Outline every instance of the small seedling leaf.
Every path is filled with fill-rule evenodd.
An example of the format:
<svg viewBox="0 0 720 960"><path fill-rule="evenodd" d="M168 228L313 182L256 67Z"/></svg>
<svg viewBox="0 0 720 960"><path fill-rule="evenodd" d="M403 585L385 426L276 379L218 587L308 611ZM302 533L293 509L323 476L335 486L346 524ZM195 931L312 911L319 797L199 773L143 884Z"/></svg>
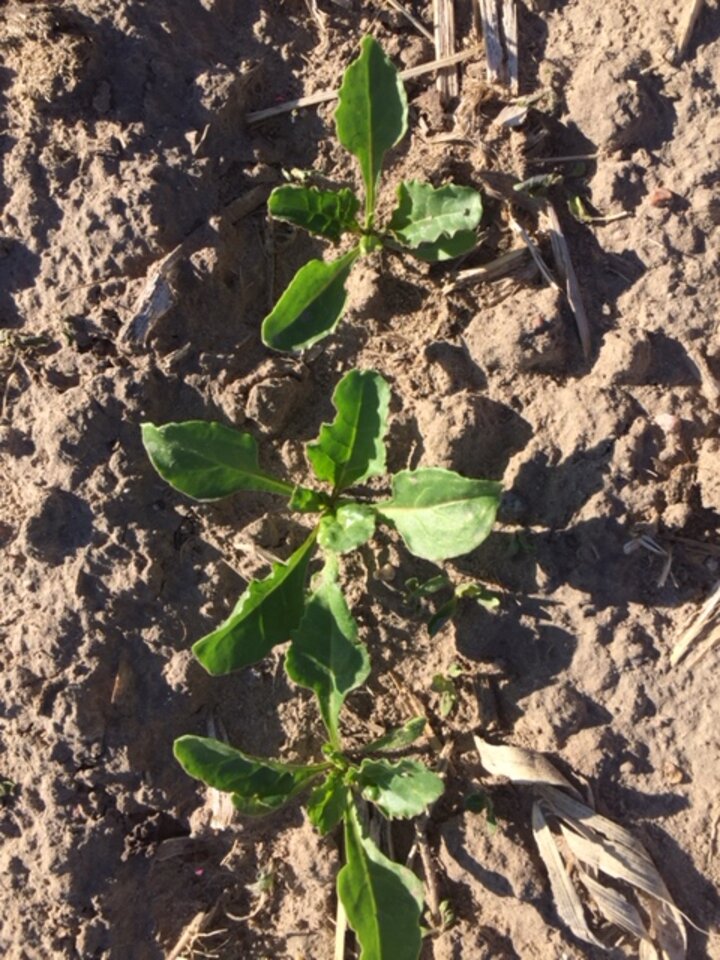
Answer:
<svg viewBox="0 0 720 960"><path fill-rule="evenodd" d="M443 793L444 787L442 779L419 761L404 759L396 762L366 759L361 764L358 775L358 784L363 790L363 797L377 806L387 818L408 818L419 815Z"/></svg>
<svg viewBox="0 0 720 960"><path fill-rule="evenodd" d="M372 536L375 530L376 518L374 509L368 505L354 503L340 506L334 515L327 515L321 519L318 529L318 543L321 548L340 554L354 549L367 542Z"/></svg>
<svg viewBox="0 0 720 960"><path fill-rule="evenodd" d="M215 630L193 644L193 652L205 669L213 675L222 675L256 662L268 654L272 647L290 639L291 632L298 626L303 615L305 600L305 583L308 564L315 544L315 536L313 532L287 562L274 564L272 572L267 578L251 582L228 619Z"/></svg>
<svg viewBox="0 0 720 960"><path fill-rule="evenodd" d="M339 104L335 114L337 135L342 145L358 159L366 189L366 212L371 220L375 205L375 198L384 154L404 137L407 127L407 100L403 84L394 66L375 39L367 35L362 42L360 55L346 70L339 92ZM372 222L366 222L368 228Z"/></svg>
<svg viewBox="0 0 720 960"><path fill-rule="evenodd" d="M308 815L312 824L324 835L334 828L341 820L347 808L349 791L343 780L343 775L338 771L332 771L323 782L313 789L306 804Z"/></svg>
<svg viewBox="0 0 720 960"><path fill-rule="evenodd" d="M399 241L411 249L435 243L443 238L450 239L459 234L467 235L479 226L483 210L481 194L472 188L450 184L435 189L431 184L418 181L402 182L398 188L398 205L392 215L389 226Z"/></svg>
<svg viewBox="0 0 720 960"><path fill-rule="evenodd" d="M299 351L308 348L332 332L338 323L344 308L347 295L345 284L353 264L361 252L355 248L334 261L311 260L298 271L271 312L264 320L262 326L262 340L265 345L280 351Z"/></svg>
<svg viewBox="0 0 720 960"><path fill-rule="evenodd" d="M290 509L309 513L320 512L330 506L330 499L325 493L319 492L299 485L294 488L288 504Z"/></svg>
<svg viewBox="0 0 720 960"><path fill-rule="evenodd" d="M494 481L466 478L454 472L440 468L421 468L414 471L402 471L393 477L393 498L375 505L378 514L395 526L412 554L425 559L438 561L468 553L484 541L491 531L499 503L501 487Z"/></svg>
<svg viewBox="0 0 720 960"><path fill-rule="evenodd" d="M336 494L354 484L385 472L385 454L384 437L387 430L387 421L390 393L387 383L380 375L372 371L352 370L341 379L335 390L332 399L338 414L332 423L322 425L318 438L306 447L308 458L318 479L332 485Z"/></svg>
<svg viewBox="0 0 720 960"><path fill-rule="evenodd" d="M177 490L195 499L205 501L218 499L241 490L264 491L289 496L293 493L293 486L264 473L259 467L257 445L253 436L212 421L188 421L157 426L149 423L142 424L142 440L152 464L161 477Z"/></svg>
<svg viewBox="0 0 720 960"><path fill-rule="evenodd" d="M174 755L186 772L192 777L215 789L232 794L233 803L241 812L255 815L268 813L280 807L303 788L307 782L317 776L324 769L323 765L312 765L308 766L289 764L252 757L221 741L187 734L174 742Z"/></svg>
<svg viewBox="0 0 720 960"><path fill-rule="evenodd" d="M458 697L457 691L455 685L450 677L440 674L436 674L433 678L431 685L432 690L440 694L439 713L442 718L446 718L452 711L457 701Z"/></svg>
<svg viewBox="0 0 720 960"><path fill-rule="evenodd" d="M333 746L339 748L338 716L346 695L365 681L370 671L369 657L366 648L357 641L357 626L351 615L338 584L334 580L326 579L307 602L303 618L292 636L292 643L286 658L286 670L291 679L299 685L313 690L318 700L321 713Z"/></svg>
<svg viewBox="0 0 720 960"><path fill-rule="evenodd" d="M274 218L289 222L310 232L337 241L343 233L357 227L356 216L361 203L350 189L344 188L337 191L322 190L317 188L292 185L284 185L273 190L268 201L268 210Z"/></svg>
<svg viewBox="0 0 720 960"><path fill-rule="evenodd" d="M346 864L338 874L337 884L338 894L346 913L349 924L357 936L361 949L360 960L418 960L422 943L420 917L423 905L423 890L421 882L410 870L386 858L361 826L356 808L352 804L345 818L345 848Z"/></svg>
<svg viewBox="0 0 720 960"><path fill-rule="evenodd" d="M392 751L403 749L413 744L424 733L427 723L425 717L419 716L413 718L403 725L390 731L381 737L365 745L362 749L362 753Z"/></svg>

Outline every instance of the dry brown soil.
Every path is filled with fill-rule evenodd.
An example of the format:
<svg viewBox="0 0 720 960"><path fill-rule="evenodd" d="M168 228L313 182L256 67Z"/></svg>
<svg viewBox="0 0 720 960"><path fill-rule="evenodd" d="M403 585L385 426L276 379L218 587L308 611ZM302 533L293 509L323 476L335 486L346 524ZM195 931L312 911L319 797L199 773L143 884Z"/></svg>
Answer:
<svg viewBox="0 0 720 960"><path fill-rule="evenodd" d="M423 958L597 958L560 926L532 839L527 792L484 776L470 733L541 750L590 781L598 809L635 830L656 860L678 905L702 928L718 921L719 653L671 668L669 651L718 578L720 499L718 456L720 145L720 13L708 2L682 64L671 62L679 5L675 0L526 0L520 4L521 91L546 91L521 131L492 126L507 96L485 86L482 54L462 65L460 100L443 111L428 77L409 83L412 134L391 155L383 202L401 175L462 182L486 190L485 240L463 269L491 260L511 243L499 174L520 178L557 170L565 181L550 188L574 258L591 325L591 354L584 360L567 304L534 276L446 291L456 265L429 268L391 255L366 261L354 279L347 319L335 335L301 360L270 355L259 342L259 322L296 268L322 245L267 220L263 199L285 170L314 168L330 183L357 183L355 167L332 143L332 103L249 127L246 112L334 85L367 31L404 67L432 59L432 48L403 17L377 2L318 0L319 21L302 0L78 0L14 3L0 4L0 318L2 634L0 665L0 776L9 783L0 802L0 949L10 959L154 960L167 956L196 914L220 904L192 956L326 960L332 957L337 836L319 839L297 804L268 819L213 828L208 798L171 759L171 741L181 733L219 730L248 751L301 759L316 751L321 733L314 704L289 687L278 655L236 676L212 681L192 659L188 645L223 617L249 577L267 572L264 550L286 557L303 530L271 497L244 496L202 507L171 491L150 469L139 442L139 422L207 416L244 427L261 439L263 462L289 478L308 475L302 445L330 415L331 388L351 365L377 368L393 385L390 466L444 464L468 475L503 478L506 494L498 529L482 548L448 567L454 576L481 576L505 596L497 614L470 604L433 640L403 593L404 580L433 573L385 535L346 562L344 577L375 667L371 685L350 699L350 733L365 735L408 718L413 695L425 706L441 741L454 743L447 796L436 806L427 832L442 897L451 901L457 922L425 945ZM169 279L174 305L153 325L145 345L129 335L155 264L184 243ZM430 680L457 662L459 705L443 722ZM493 797L500 827L490 835L484 816L463 812L463 797L482 787ZM565 201L581 193L601 214L627 216L589 225L572 220ZM689 958L720 958L720 940L690 931ZM457 3L461 43L474 44L468 3ZM275 880L254 914L259 899L250 885L268 873ZM644 533L666 554L625 546ZM541 165L539 158L579 154L597 159ZM406 2L428 18L430 3Z"/></svg>

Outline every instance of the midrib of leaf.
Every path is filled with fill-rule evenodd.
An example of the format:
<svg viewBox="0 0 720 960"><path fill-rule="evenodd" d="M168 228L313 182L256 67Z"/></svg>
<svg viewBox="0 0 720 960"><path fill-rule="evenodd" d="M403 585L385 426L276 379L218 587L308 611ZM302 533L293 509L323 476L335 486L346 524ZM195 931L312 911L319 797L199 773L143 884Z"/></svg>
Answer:
<svg viewBox="0 0 720 960"><path fill-rule="evenodd" d="M366 886L371 892L371 897L373 905L373 916L378 917L380 912L372 881L370 867L371 859L362 842L357 814L354 815L350 814L349 819L350 823L350 827L354 834L355 841L360 852L360 858L362 866L362 872ZM375 925L376 934L373 945L378 957L380 955L380 948L382 941L380 934L380 924L378 921ZM367 945L363 943L362 947L364 953Z"/></svg>
<svg viewBox="0 0 720 960"><path fill-rule="evenodd" d="M374 160L375 156L373 134L373 98L370 86L370 64L368 59L367 68L367 83L364 88L367 100L368 132L368 141L370 146L369 155L369 164L370 168L368 177L365 212L365 230L372 229L374 217L375 200L377 179Z"/></svg>
<svg viewBox="0 0 720 960"><path fill-rule="evenodd" d="M473 502L479 499L492 496L489 494L479 494L475 496L449 501L421 503L405 506L401 505L397 505L389 501L377 504L376 508L379 512L384 513L391 511L411 511L421 509L440 509Z"/></svg>
<svg viewBox="0 0 720 960"><path fill-rule="evenodd" d="M340 440L340 444L351 454L358 434L358 426L362 412L362 402L357 405L356 416L351 420L348 419L346 413L340 411L341 419L350 427L352 439L350 443L346 443ZM340 475L336 481L333 491L333 498L339 494L345 486L344 480L347 475L349 466L351 465L351 456L341 466ZM361 398L364 398L365 390L363 385Z"/></svg>

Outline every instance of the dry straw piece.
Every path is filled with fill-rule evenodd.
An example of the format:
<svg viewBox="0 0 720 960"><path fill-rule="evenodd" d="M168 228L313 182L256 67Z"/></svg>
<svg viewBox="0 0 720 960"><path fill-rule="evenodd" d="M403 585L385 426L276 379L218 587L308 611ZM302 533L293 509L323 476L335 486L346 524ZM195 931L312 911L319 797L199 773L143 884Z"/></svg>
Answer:
<svg viewBox="0 0 720 960"><path fill-rule="evenodd" d="M484 768L492 775L509 778L513 783L532 787L535 798L532 811L532 826L538 850L547 870L558 913L561 919L577 937L597 947L605 948L614 945L605 932L591 927L586 904L615 930L615 942L628 935L638 939L638 960L686 960L687 941L683 918L657 869L642 844L625 828L598 814L582 800L576 788L541 754L511 746L495 746L475 736L475 742Z"/></svg>

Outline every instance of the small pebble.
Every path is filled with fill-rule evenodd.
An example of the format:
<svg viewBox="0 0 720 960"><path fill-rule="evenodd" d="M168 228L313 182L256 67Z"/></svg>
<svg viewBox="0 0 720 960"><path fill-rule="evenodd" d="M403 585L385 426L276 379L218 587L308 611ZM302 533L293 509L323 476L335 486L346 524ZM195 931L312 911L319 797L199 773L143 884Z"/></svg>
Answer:
<svg viewBox="0 0 720 960"><path fill-rule="evenodd" d="M664 187L656 187L651 193L649 197L650 206L662 208L668 207L672 202L674 198L674 195L671 191Z"/></svg>

